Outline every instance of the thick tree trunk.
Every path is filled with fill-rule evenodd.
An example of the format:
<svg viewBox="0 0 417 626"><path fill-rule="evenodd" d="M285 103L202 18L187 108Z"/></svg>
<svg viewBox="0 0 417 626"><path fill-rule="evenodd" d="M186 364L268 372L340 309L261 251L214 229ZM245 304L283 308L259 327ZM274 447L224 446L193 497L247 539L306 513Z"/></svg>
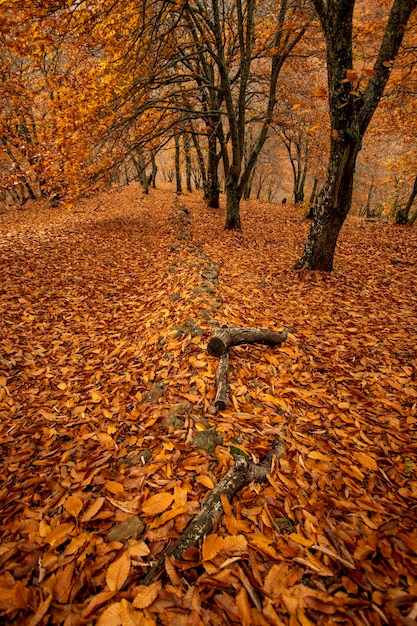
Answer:
<svg viewBox="0 0 417 626"><path fill-rule="evenodd" d="M402 209L399 210L396 214L396 224L400 224L404 225L409 224L409 214L415 199L417 195L417 177L416 175L413 188L406 206Z"/></svg>
<svg viewBox="0 0 417 626"><path fill-rule="evenodd" d="M345 137L332 140L332 144L329 165L327 181L320 195L320 202L314 211L313 222L301 257L294 267L296 269L304 268L322 271L332 271L334 254L338 237L341 229L350 209L352 196L353 182L356 160L360 147L360 143L353 140L351 135L346 132Z"/></svg>
<svg viewBox="0 0 417 626"><path fill-rule="evenodd" d="M240 197L238 189L238 182L230 174L226 183L226 219L225 228L226 230L241 229L240 210Z"/></svg>
<svg viewBox="0 0 417 626"><path fill-rule="evenodd" d="M149 183L148 178L146 172L146 168L142 154L138 154L137 158L132 154L132 159L136 169L137 173L136 180L139 180L143 188L144 193L147 194L149 193Z"/></svg>
<svg viewBox="0 0 417 626"><path fill-rule="evenodd" d="M294 198L295 204L303 204L304 200L304 189L302 188L296 188L294 191Z"/></svg>

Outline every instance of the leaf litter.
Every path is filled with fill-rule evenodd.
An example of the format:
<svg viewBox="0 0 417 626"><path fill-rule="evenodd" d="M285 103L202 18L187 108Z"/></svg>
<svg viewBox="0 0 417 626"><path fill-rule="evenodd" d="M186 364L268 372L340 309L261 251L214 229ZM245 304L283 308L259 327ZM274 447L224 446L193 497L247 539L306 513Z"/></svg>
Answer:
<svg viewBox="0 0 417 626"><path fill-rule="evenodd" d="M0 251L2 267L0 382L1 480L0 610L6 622L34 624L248 624L411 624L417 616L417 492L416 277L413 265L392 263L392 259L417 260L417 232L350 217L343 231L333 274L294 272L290 266L301 252L308 226L294 207L243 202L244 232L224 232L222 211L206 209L198 194L177 197L166 187L146 195L134 184L79 204L72 212L35 205L0 216ZM166 558L164 576L147 587L141 583L155 557L161 556L186 527L208 493L233 464L236 448L256 461L264 456L277 432L285 441L286 449L263 485L250 484L232 501L223 500L224 515L217 530L179 562ZM206 353L207 340L217 324L295 331L281 347L240 346L233 349L230 374L231 396L228 410L213 413L217 360ZM193 446L194 434L215 429L221 436L213 452Z"/></svg>

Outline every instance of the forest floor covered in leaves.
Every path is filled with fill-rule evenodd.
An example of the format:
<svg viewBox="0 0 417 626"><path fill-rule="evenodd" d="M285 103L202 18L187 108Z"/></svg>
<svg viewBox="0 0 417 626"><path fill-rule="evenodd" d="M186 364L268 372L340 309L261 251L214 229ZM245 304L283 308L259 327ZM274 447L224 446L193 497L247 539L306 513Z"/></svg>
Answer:
<svg viewBox="0 0 417 626"><path fill-rule="evenodd" d="M0 329L0 428L1 432L0 623L126 626L228 624L284 626L416 624L417 612L417 265L417 230L349 218L342 232L333 274L291 270L301 252L309 226L295 207L247 202L242 207L243 232L224 232L224 212L207 209L198 194L177 197L171 189L152 190L147 197L136 184L78 204L70 211L34 205L0 215L1 308ZM141 584L153 558L164 553L197 512L199 505L242 451L255 461L263 457L279 432L286 449L263 484L252 483L224 505L224 515L207 544L188 551L181 563L166 559L165 570L148 587ZM280 347L242 346L231 349L230 408L216 414L213 409L217 360L207 354L207 341L217 324L295 331ZM209 446L202 435L213 429Z"/></svg>

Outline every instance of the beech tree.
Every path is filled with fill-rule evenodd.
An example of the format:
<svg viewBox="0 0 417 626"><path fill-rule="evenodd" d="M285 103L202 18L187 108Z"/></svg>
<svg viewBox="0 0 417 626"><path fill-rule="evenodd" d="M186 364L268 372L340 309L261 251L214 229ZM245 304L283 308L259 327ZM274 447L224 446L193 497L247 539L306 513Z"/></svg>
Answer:
<svg viewBox="0 0 417 626"><path fill-rule="evenodd" d="M382 96L394 62L400 48L406 26L411 15L417 5L417 0L394 0L389 15L376 60L373 67L362 71L368 82L362 90L359 81L359 72L354 68L353 51L353 13L356 0L312 0L320 20L326 41L326 51L328 82L328 92L331 126L331 140L327 176L302 255L294 267L298 269L305 267L314 270L331 271L333 267L334 252L339 234L350 209L356 161L365 133Z"/></svg>
<svg viewBox="0 0 417 626"><path fill-rule="evenodd" d="M235 60L230 64L227 57L229 24L222 17L232 5L224 0L211 0L210 12L205 15L206 23L213 36L205 42L216 65L220 78L220 90L225 106L225 115L227 122L227 132L223 127L223 117L217 127L217 135L220 144L225 177L226 205L226 229L241 229L240 202L262 148L266 140L276 101L276 88L279 75L285 61L302 37L307 27L309 17L300 12L300 7L283 0L278 8L274 7L276 18L269 23L270 35L265 43L261 43L261 50L257 48L259 44L255 42L255 27L267 14L265 4L262 8L263 14L258 14L256 0L237 0L233 8L235 29L237 34ZM262 120L257 137L246 163L244 157L249 101L253 99L257 102L256 115ZM259 56L263 57L264 68L270 58L265 93L258 87L256 95L253 89L254 73L259 72ZM196 22L197 27L201 13L198 11ZM227 141L230 137L230 150ZM268 52L262 56L260 52Z"/></svg>

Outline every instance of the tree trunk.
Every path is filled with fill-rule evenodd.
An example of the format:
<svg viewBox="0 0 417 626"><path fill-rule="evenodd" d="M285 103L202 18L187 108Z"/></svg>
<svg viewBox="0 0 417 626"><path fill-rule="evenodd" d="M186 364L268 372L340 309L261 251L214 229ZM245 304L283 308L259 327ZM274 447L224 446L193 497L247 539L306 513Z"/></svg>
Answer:
<svg viewBox="0 0 417 626"><path fill-rule="evenodd" d="M200 173L204 191L204 199L207 200L206 192L207 186L207 174L203 155L200 144L198 136L193 130L191 134L196 153L199 166Z"/></svg>
<svg viewBox="0 0 417 626"><path fill-rule="evenodd" d="M303 204L304 200L304 191L303 187L299 186L300 187L295 188L294 193L294 198L295 204Z"/></svg>
<svg viewBox="0 0 417 626"><path fill-rule="evenodd" d="M230 173L226 185L226 219L225 228L226 230L241 229L240 210L240 195L238 189L238 181Z"/></svg>
<svg viewBox="0 0 417 626"><path fill-rule="evenodd" d="M206 193L205 193L208 204L209 207L218 209L220 206L219 202L220 190L218 175L218 168L219 160L217 154L217 140L214 128L209 130L208 143L208 159Z"/></svg>
<svg viewBox="0 0 417 626"><path fill-rule="evenodd" d="M313 219L314 215L314 211L316 203L317 193L318 179L319 178L315 177L312 190L310 195L309 202L309 211L307 215L306 214L306 219Z"/></svg>
<svg viewBox="0 0 417 626"><path fill-rule="evenodd" d="M143 188L144 193L147 194L149 193L149 188L148 179L146 173L146 168L142 154L138 154L137 160L132 154L132 159L134 164L137 171L137 176Z"/></svg>
<svg viewBox="0 0 417 626"><path fill-rule="evenodd" d="M365 206L360 212L360 217L370 218L374 217L374 213L370 210L371 201L374 185L373 181L372 180L368 193L367 200Z"/></svg>
<svg viewBox="0 0 417 626"><path fill-rule="evenodd" d="M180 159L180 151L179 138L176 133L174 137L175 147L175 166L176 188L176 192L179 196L182 192L182 182L181 178Z"/></svg>
<svg viewBox="0 0 417 626"><path fill-rule="evenodd" d="M151 150L151 161L152 169L150 177L149 184L153 187L151 188L156 188L156 180L157 172L158 168L156 163L155 154L153 150Z"/></svg>
<svg viewBox="0 0 417 626"><path fill-rule="evenodd" d="M191 154L190 137L188 131L183 132L183 139L185 159L186 181L186 188L189 193L193 192L192 191L191 176L192 169Z"/></svg>
<svg viewBox="0 0 417 626"><path fill-rule="evenodd" d="M395 220L396 224L409 224L409 214L415 199L417 195L417 175L414 181L413 188L406 206L402 209L399 210L396 214L396 218Z"/></svg>
<svg viewBox="0 0 417 626"><path fill-rule="evenodd" d="M351 205L353 182L356 161L360 146L346 134L344 139L333 139L326 185L322 191L319 205L315 209L313 222L301 257L294 267L298 269L304 268L322 271L332 271L334 254L338 237Z"/></svg>

